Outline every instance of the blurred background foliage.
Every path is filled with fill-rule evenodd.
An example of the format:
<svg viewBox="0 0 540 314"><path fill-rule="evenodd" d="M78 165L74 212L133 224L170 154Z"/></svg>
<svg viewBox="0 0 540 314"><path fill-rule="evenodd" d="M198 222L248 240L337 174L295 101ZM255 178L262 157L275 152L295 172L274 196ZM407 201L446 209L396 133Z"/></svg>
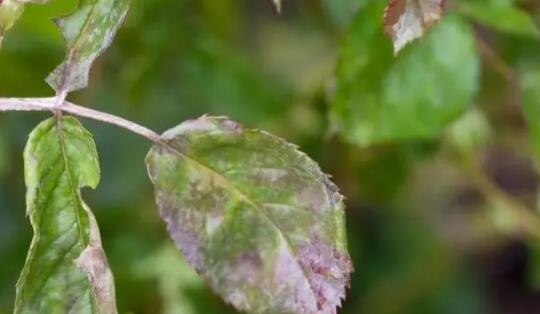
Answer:
<svg viewBox="0 0 540 314"><path fill-rule="evenodd" d="M92 69L90 87L70 96L70 100L128 118L159 131L203 114L226 115L249 126L267 130L297 144L332 175L346 197L349 246L356 268L342 313L396 314L401 313L540 313L540 235L538 187L540 148L540 3L535 0L448 0L446 17L424 37L393 57L391 41L382 33L383 0L285 0L283 14L277 16L270 0L147 0L134 2L128 19L113 45ZM151 185L146 176L143 160L150 143L118 128L85 120L84 124L94 133L101 157L102 181L96 191L83 191L100 224L103 240L116 280L119 313L234 313L193 273L173 247L155 210ZM10 313L14 298L14 286L31 239L31 229L24 213L24 182L21 156L28 132L47 114L9 113L0 117L0 313ZM28 5L22 19L6 36L0 56L0 96L50 96L52 92L43 79L61 60L65 49L60 35L50 18L68 13L77 5L75 0L51 0L50 6Z"/></svg>

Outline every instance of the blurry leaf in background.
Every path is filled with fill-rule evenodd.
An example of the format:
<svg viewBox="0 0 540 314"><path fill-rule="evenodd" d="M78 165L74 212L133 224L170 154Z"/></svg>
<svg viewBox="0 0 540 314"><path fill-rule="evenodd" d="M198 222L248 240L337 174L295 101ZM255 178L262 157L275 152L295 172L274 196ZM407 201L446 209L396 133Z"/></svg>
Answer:
<svg viewBox="0 0 540 314"><path fill-rule="evenodd" d="M104 50L110 46L118 29L123 22L128 10L130 4L130 0L81 0L77 9L71 15L61 18L55 19L55 23L59 26L66 41L67 47L66 57L62 64L57 67L47 78L47 82L56 92L60 94L84 88L88 83L89 72L93 62Z"/></svg>
<svg viewBox="0 0 540 314"><path fill-rule="evenodd" d="M454 15L448 15L420 40L412 44L394 58L389 41L382 35L380 17L383 7L378 3L363 8L355 19L343 43L337 73L337 85L331 107L331 119L333 129L349 142L364 146L385 142L419 138L436 137L450 123L461 115L472 103L477 90L479 71L478 59L470 27L461 19Z"/></svg>
<svg viewBox="0 0 540 314"><path fill-rule="evenodd" d="M474 106L448 127L447 134L448 143L459 152L462 157L469 157L485 148L492 136L492 132L491 127L484 113Z"/></svg>
<svg viewBox="0 0 540 314"><path fill-rule="evenodd" d="M343 200L336 187L312 160L293 145L262 131L246 129L226 118L203 117L198 119L187 121L164 133L162 141L154 146L147 157L148 172L155 186L156 201L169 233L190 263L226 301L240 310L252 313L333 313L341 304L352 268L346 242Z"/></svg>
<svg viewBox="0 0 540 314"><path fill-rule="evenodd" d="M539 64L530 63L522 72L521 78L522 106L525 118L527 122L529 139L535 159L537 170L540 170L540 68Z"/></svg>
<svg viewBox="0 0 540 314"><path fill-rule="evenodd" d="M281 12L282 0L273 0L274 3L276 7L276 10L279 12Z"/></svg>
<svg viewBox="0 0 540 314"><path fill-rule="evenodd" d="M16 20L18 20L20 16L24 10L24 4L21 3L15 0L5 0L0 3L0 48L2 43L5 32L6 32L12 27Z"/></svg>
<svg viewBox="0 0 540 314"><path fill-rule="evenodd" d="M194 300L187 291L194 289L201 289L204 285L203 281L199 278L195 271L189 266L173 243L166 242L156 251L151 254L144 260L139 261L134 264L132 268L134 276L158 280L157 281L159 292L162 298L163 306L161 313L166 314L198 314L197 308L194 304Z"/></svg>
<svg viewBox="0 0 540 314"><path fill-rule="evenodd" d="M17 285L17 294L15 304L15 313L62 313L67 309L79 313L116 313L116 303L113 278L104 252L101 246L99 230L93 214L81 198L80 188L87 186L93 188L97 186L100 176L96 148L91 134L83 128L77 120L71 117L64 117L60 121L50 118L38 125L30 135L24 155L25 165L25 178L27 186L27 212L35 233L26 262Z"/></svg>
<svg viewBox="0 0 540 314"><path fill-rule="evenodd" d="M537 26L529 14L520 8L512 0L460 0L456 1L457 11L477 22L492 29L507 33L518 35L533 36L540 39L540 32Z"/></svg>
<svg viewBox="0 0 540 314"><path fill-rule="evenodd" d="M362 158L358 158L355 162L357 170L358 197L363 201L369 204L377 204L387 206L394 206L401 201L400 196L406 186L408 178L416 163L432 157L437 151L440 145L435 141L411 141L407 142L400 142L393 145L389 145L362 150Z"/></svg>
<svg viewBox="0 0 540 314"><path fill-rule="evenodd" d="M24 10L25 3L45 3L49 0L2 0L0 3L0 48L1 48L4 35L14 24L20 17Z"/></svg>
<svg viewBox="0 0 540 314"><path fill-rule="evenodd" d="M322 0L322 4L323 8L330 18L332 22L336 25L341 27L345 27L351 21L359 7L362 5L361 1L353 0Z"/></svg>
<svg viewBox="0 0 540 314"><path fill-rule="evenodd" d="M441 17L443 6L443 0L389 0L388 4L385 10L383 19L384 21L384 31L391 37L394 44L394 51L396 54L407 44L412 41L421 37L427 29L437 22Z"/></svg>

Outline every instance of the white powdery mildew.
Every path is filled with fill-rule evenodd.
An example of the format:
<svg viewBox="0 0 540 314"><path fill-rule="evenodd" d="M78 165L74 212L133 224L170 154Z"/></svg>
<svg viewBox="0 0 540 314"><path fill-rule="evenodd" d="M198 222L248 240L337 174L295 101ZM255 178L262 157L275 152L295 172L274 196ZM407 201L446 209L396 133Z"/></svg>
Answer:
<svg viewBox="0 0 540 314"><path fill-rule="evenodd" d="M316 296L319 313L336 313L336 308L341 306L341 301L345 296L345 289L349 283L349 278L352 271L352 264L349 257L346 253L337 251L317 238L312 238L310 243L306 243L299 248L298 259L306 272L309 278L310 285Z"/></svg>
<svg viewBox="0 0 540 314"><path fill-rule="evenodd" d="M197 218L193 216L196 211L186 210L177 210L175 202L171 201L170 196L160 192L157 192L157 199L160 216L165 221L167 228L169 234L188 261L197 272L202 272L204 269L203 260L201 252L201 241L198 236L197 231L188 223Z"/></svg>
<svg viewBox="0 0 540 314"><path fill-rule="evenodd" d="M343 228L343 199L337 188L321 170L317 164L295 146L263 131L245 129L239 124L224 117L204 117L188 121L164 133L161 137L169 148L159 147L148 156L149 173L157 189L156 196L162 217L166 222L170 234L195 268L227 302L244 311L258 313L334 314L344 296L352 266L347 253ZM224 211L229 208L238 209L230 212L237 223L248 222L244 214L258 217L258 223L265 227L268 241L277 240L276 246L267 247L261 238L249 238L245 243L223 244L214 256L212 238L225 232L237 232L223 224ZM196 140L202 140L205 154L210 150L213 136L218 145L224 141L229 145L238 145L247 152L242 158L231 160L216 158L200 158ZM239 210L235 200L255 210ZM167 175L182 168L182 178ZM265 195L256 192L262 187L273 190ZM183 182L179 190L170 180ZM331 242L325 242L310 235L317 234ZM220 144L211 154L219 154ZM154 159L155 154L163 158ZM250 185L256 193L251 192Z"/></svg>
<svg viewBox="0 0 540 314"><path fill-rule="evenodd" d="M73 14L67 17L57 20L57 23L62 30L66 41L68 44L68 52L64 61L48 76L46 81L58 92L69 92L87 87L90 68L95 59L106 49L111 45L113 39L126 17L130 0L100 0L95 3L79 7Z"/></svg>
<svg viewBox="0 0 540 314"><path fill-rule="evenodd" d="M292 254L286 244L283 240L277 251L274 267L275 295L274 301L280 303L277 307L294 313L305 314L316 313L327 314L318 310L316 297L313 292L303 270L298 262Z"/></svg>

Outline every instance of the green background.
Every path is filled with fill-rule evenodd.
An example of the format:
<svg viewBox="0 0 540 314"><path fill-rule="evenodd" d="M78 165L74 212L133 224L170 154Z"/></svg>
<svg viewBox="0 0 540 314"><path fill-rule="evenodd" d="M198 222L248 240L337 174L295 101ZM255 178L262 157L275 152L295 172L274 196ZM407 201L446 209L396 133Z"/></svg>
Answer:
<svg viewBox="0 0 540 314"><path fill-rule="evenodd" d="M475 313L540 313L540 242L515 234L509 218L487 204L470 181L470 174L455 161L454 143L471 158L481 160L486 173L504 190L531 207L536 207L538 178L521 107L513 102L516 93L482 55L478 93L473 102L481 113L480 121L460 124L454 133L421 139L401 139L363 148L349 143L348 136L336 136L329 118L338 57L354 16L365 1L351 0L285 0L283 14L277 15L270 0L135 0L128 18L111 47L92 67L89 88L69 95L70 101L122 116L160 132L188 119L206 114L225 115L250 127L266 130L295 143L331 175L346 197L349 246L355 267L347 299L340 313ZM151 145L147 140L112 126L84 119L82 123L95 134L103 178L96 190L85 189L82 194L99 221L103 243L116 279L119 313L234 313L195 276L172 247L155 207L151 182L147 179L144 158ZM22 152L28 134L38 122L48 117L46 113L1 113L0 126L0 314L12 311L16 280L22 268L31 237L31 227L25 216ZM65 50L62 38L50 18L71 12L77 1L53 0L48 6L28 5L21 21L7 34L0 55L0 97L48 97L54 94L43 80L61 61ZM470 25L515 71L535 72L540 62L537 33L506 10L493 10L476 18L474 4L462 10L475 19ZM381 48L381 54L389 55L391 41L380 33L361 45ZM535 1L514 1L538 21L539 9ZM529 92L525 106L533 123L538 100ZM511 15L502 31L490 26L492 19L505 20L506 14ZM366 67L359 76L379 78L377 67ZM538 76L532 76L531 89L540 89ZM425 86L418 86L418 94L426 91ZM481 143L469 137L479 135Z"/></svg>

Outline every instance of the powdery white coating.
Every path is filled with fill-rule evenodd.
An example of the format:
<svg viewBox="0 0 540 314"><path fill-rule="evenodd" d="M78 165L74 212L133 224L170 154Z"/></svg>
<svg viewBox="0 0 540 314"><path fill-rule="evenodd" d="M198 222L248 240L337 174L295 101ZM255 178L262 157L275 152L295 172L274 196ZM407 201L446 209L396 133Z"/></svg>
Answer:
<svg viewBox="0 0 540 314"><path fill-rule="evenodd" d="M385 28L385 32L392 37L394 46L394 52L397 53L408 43L416 39L421 37L427 28L439 20L442 13L443 0L390 0L385 12L384 18Z"/></svg>
<svg viewBox="0 0 540 314"><path fill-rule="evenodd" d="M349 278L349 273L352 272L352 264L347 256L324 243L314 236L311 242L301 246L298 254L300 262L309 275L309 281L317 296L319 312L324 313L335 313L335 309L341 305L341 301L345 296L345 288L348 284Z"/></svg>
<svg viewBox="0 0 540 314"><path fill-rule="evenodd" d="M156 188L156 198L161 215L171 236L192 265L226 301L240 310L252 313L334 314L344 296L352 266L347 252L344 228L343 198L338 192L337 188L312 160L293 145L262 131L245 129L239 124L224 117L205 117L188 121L166 132L147 157L149 175Z"/></svg>
<svg viewBox="0 0 540 314"><path fill-rule="evenodd" d="M82 0L76 11L69 16L54 20L61 29L68 47L65 60L47 77L47 83L59 93L63 93L81 89L87 86L88 82L89 72L92 64L101 53L110 46L116 33L126 17L130 2L130 0L100 0L94 1Z"/></svg>
<svg viewBox="0 0 540 314"><path fill-rule="evenodd" d="M291 253L290 249L282 242L277 251L277 255L275 260L274 277L276 288L276 300L283 300L285 303L278 305L284 309L294 309L296 313L319 313L316 296L312 291L309 280L305 276L304 270L300 266L295 257Z"/></svg>

